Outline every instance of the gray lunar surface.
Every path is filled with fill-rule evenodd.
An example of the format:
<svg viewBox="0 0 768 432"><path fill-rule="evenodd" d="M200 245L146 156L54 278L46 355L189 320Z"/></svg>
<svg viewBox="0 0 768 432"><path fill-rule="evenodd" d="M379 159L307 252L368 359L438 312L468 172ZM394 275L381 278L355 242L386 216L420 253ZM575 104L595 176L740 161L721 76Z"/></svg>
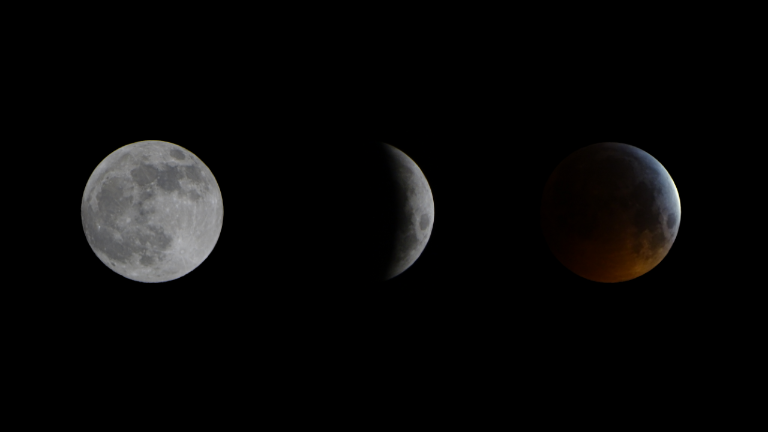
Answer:
<svg viewBox="0 0 768 432"><path fill-rule="evenodd" d="M104 159L96 168L88 180L82 199L81 214L84 232L88 242L97 257L109 268L128 279L143 282L164 282L182 277L200 265L211 253L220 235L223 219L223 205L221 191L209 168L191 152L177 145L161 141L143 141L120 147Z"/></svg>
<svg viewBox="0 0 768 432"><path fill-rule="evenodd" d="M400 150L388 144L384 144L391 158L395 181L400 204L398 210L398 223L392 261L384 279L390 279L400 274L410 267L419 257L425 248L432 232L434 220L434 203L432 193L426 178L420 169L413 160Z"/></svg>

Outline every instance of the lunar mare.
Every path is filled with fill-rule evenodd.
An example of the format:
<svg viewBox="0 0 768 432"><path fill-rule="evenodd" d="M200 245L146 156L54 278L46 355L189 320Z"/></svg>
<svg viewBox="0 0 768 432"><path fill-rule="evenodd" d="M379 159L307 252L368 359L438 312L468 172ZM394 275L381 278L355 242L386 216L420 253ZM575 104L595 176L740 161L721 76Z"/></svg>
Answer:
<svg viewBox="0 0 768 432"><path fill-rule="evenodd" d="M425 176L415 162L400 150L388 144L384 144L393 175L396 200L396 227L392 258L384 279L390 279L398 275L410 267L419 257L425 248L430 237L434 221L434 203L431 190Z"/></svg>
<svg viewBox="0 0 768 432"><path fill-rule="evenodd" d="M122 147L111 154L98 165L87 183L82 200L81 213L84 231L90 246L102 262L114 271L130 279L143 282L163 282L178 278L188 273L201 264L211 252L220 234L223 218L222 195L212 174L202 161L189 151L171 143L159 141L142 141Z"/></svg>
<svg viewBox="0 0 768 432"><path fill-rule="evenodd" d="M646 273L659 264L670 250L676 238L680 223L681 209L678 191L669 173L655 158L638 148L622 143L599 143L579 149L561 162L548 179L543 195L541 211L543 232L553 254L570 270L587 279L600 282L619 282L633 279Z"/></svg>

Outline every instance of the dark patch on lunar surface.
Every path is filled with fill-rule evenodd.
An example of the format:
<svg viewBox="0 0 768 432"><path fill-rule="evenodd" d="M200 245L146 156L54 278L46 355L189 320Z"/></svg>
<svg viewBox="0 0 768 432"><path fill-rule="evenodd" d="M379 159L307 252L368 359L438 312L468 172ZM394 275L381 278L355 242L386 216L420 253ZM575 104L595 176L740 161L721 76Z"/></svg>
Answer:
<svg viewBox="0 0 768 432"><path fill-rule="evenodd" d="M134 218L136 223L141 225L145 224L149 221L149 217L154 213L154 209L146 203L142 201L138 201L134 206L135 212Z"/></svg>
<svg viewBox="0 0 768 432"><path fill-rule="evenodd" d="M132 179L140 186L144 186L153 182L158 178L158 170L154 167L150 165L143 164L138 167L133 169L130 171Z"/></svg>
<svg viewBox="0 0 768 432"><path fill-rule="evenodd" d="M423 230L427 229L429 225L429 215L427 214L422 214L419 224L420 229Z"/></svg>
<svg viewBox="0 0 768 432"><path fill-rule="evenodd" d="M195 183L199 183L203 181L203 177L201 171L195 166L184 166L183 168L187 178Z"/></svg>
<svg viewBox="0 0 768 432"><path fill-rule="evenodd" d="M676 214L672 212L669 212L667 216L667 226L669 230L671 230L675 227L677 219Z"/></svg>
<svg viewBox="0 0 768 432"><path fill-rule="evenodd" d="M171 149L170 151L170 155L174 158L178 160L184 160L186 157L184 153L177 149Z"/></svg>
<svg viewBox="0 0 768 432"><path fill-rule="evenodd" d="M152 198L155 197L154 185L147 185L140 192L138 200L133 205L133 213L132 217L137 224L142 225L147 223L151 215L155 213L154 207L152 207Z"/></svg>
<svg viewBox="0 0 768 432"><path fill-rule="evenodd" d="M647 230L652 232L661 228L661 213L656 201L656 196L659 191L658 187L653 188L644 181L640 181L633 189L629 197L630 201L636 209L633 215L633 223L640 233Z"/></svg>
<svg viewBox="0 0 768 432"><path fill-rule="evenodd" d="M140 199L142 201L146 201L150 199L154 196L154 192L150 189L149 188L145 189L141 192Z"/></svg>
<svg viewBox="0 0 768 432"><path fill-rule="evenodd" d="M171 166L166 164L163 168L158 174L157 183L160 188L166 191L171 192L182 189L180 184L179 180L183 178L184 174L175 166Z"/></svg>
<svg viewBox="0 0 768 432"><path fill-rule="evenodd" d="M194 201L198 201L198 200L203 197L195 191L193 190L192 190L188 192L188 194L189 198Z"/></svg>
<svg viewBox="0 0 768 432"><path fill-rule="evenodd" d="M94 230L90 232L91 242L96 249L104 253L110 259L125 264L136 250L130 243L120 242L115 237L116 231L104 226L99 227L91 226Z"/></svg>
<svg viewBox="0 0 768 432"><path fill-rule="evenodd" d="M143 255L140 260L140 264L144 265L145 266L149 266L155 263L155 259L148 255Z"/></svg>
<svg viewBox="0 0 768 432"><path fill-rule="evenodd" d="M165 233L162 229L153 225L149 225L146 227L150 234L143 233L139 233L138 237L141 244L147 244L155 249L165 250L171 244L172 238Z"/></svg>
<svg viewBox="0 0 768 432"><path fill-rule="evenodd" d="M131 205L133 200L133 196L124 196L124 191L127 187L122 179L116 178L110 178L102 184L102 188L97 197L100 216L106 225L113 227L117 218L121 216Z"/></svg>

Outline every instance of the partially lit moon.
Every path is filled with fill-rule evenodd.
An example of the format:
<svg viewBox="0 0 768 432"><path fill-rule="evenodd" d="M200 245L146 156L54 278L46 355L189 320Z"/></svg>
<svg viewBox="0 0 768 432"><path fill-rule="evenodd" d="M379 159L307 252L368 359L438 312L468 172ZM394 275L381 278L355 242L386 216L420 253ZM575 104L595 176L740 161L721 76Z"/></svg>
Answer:
<svg viewBox="0 0 768 432"><path fill-rule="evenodd" d="M391 260L385 273L385 279L390 279L400 274L410 267L419 257L425 248L430 237L434 221L434 203L432 193L426 178L421 170L413 160L400 150L388 144L383 144L393 181L392 185L394 198L393 202L395 215L394 238Z"/></svg>
<svg viewBox="0 0 768 432"><path fill-rule="evenodd" d="M678 191L670 175L658 160L637 147L619 143L598 143L578 150L561 162L550 176L544 190L541 209L541 219L544 236L552 252L561 263L575 274L590 280L600 282L621 282L636 278L650 271L665 258L677 236L681 218L681 209Z"/></svg>
<svg viewBox="0 0 768 432"><path fill-rule="evenodd" d="M192 153L177 145L161 141L142 141L119 148L104 159L96 168L87 182L82 200L81 213L83 228L88 242L95 254L108 268L129 279L142 282L164 282L184 276L200 265L211 253L221 232L223 217L223 206L221 192L213 175L206 165Z"/></svg>

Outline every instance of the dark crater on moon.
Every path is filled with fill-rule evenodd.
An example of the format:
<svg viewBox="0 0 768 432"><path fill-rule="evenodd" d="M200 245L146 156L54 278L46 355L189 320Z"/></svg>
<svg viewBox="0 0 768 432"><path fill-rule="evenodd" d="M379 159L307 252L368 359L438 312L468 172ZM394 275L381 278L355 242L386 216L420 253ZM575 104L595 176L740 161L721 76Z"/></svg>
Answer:
<svg viewBox="0 0 768 432"><path fill-rule="evenodd" d="M165 164L163 168L158 174L157 181L157 185L162 189L169 192L180 190L181 186L179 180L184 177L184 173L178 167Z"/></svg>
<svg viewBox="0 0 768 432"><path fill-rule="evenodd" d="M133 180L140 186L144 186L153 182L158 178L158 169L151 165L141 164L140 166L131 170L130 173Z"/></svg>
<svg viewBox="0 0 768 432"><path fill-rule="evenodd" d="M171 149L170 152L170 156L178 160L184 160L186 157L184 153L177 149Z"/></svg>
<svg viewBox="0 0 768 432"><path fill-rule="evenodd" d="M430 219L428 214L422 214L420 218L419 225L420 229L423 230L427 229L429 225L429 219Z"/></svg>
<svg viewBox="0 0 768 432"><path fill-rule="evenodd" d="M677 220L677 217L675 213L670 211L667 215L667 226L669 230L673 230L675 228Z"/></svg>

